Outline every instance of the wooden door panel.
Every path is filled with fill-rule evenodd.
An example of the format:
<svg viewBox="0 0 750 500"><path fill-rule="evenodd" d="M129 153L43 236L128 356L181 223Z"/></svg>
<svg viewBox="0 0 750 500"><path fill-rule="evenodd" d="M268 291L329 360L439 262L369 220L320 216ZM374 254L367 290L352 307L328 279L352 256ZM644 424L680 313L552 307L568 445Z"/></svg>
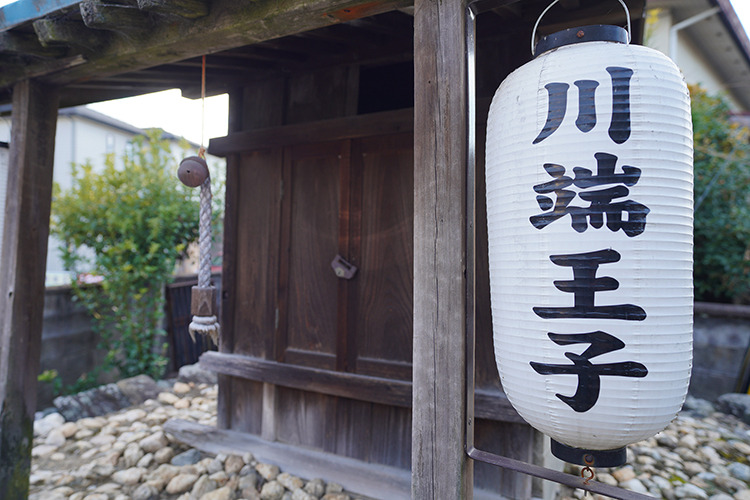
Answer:
<svg viewBox="0 0 750 500"><path fill-rule="evenodd" d="M336 362L337 308L338 279L329 265L338 252L339 206L339 162L340 146L336 144L317 144L311 146L288 148L285 169L285 190L287 250L286 293L286 332L283 358L286 362L335 370Z"/></svg>
<svg viewBox="0 0 750 500"><path fill-rule="evenodd" d="M355 324L358 373L405 379L411 379L412 339L413 211L413 154L411 133L365 139L359 144L362 175L362 198L360 248L360 270L358 276Z"/></svg>
<svg viewBox="0 0 750 500"><path fill-rule="evenodd" d="M234 353L246 354L264 358L273 356L272 342L275 325L275 301L268 298L275 296L279 261L279 236L282 177L282 149L266 149L241 154L241 167L238 171L238 183L241 187L241 193L237 201L238 228L237 233L235 309L234 324L238 332L234 337Z"/></svg>

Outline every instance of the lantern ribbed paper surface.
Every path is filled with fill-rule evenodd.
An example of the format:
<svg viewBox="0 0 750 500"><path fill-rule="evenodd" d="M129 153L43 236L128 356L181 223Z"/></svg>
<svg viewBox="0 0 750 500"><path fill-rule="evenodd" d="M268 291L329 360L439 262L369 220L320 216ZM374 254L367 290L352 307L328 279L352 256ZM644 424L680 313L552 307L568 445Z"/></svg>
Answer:
<svg viewBox="0 0 750 500"><path fill-rule="evenodd" d="M550 50L512 73L500 86L491 105L487 130L486 173L491 291L495 353L504 389L516 410L531 425L565 446L590 450L613 450L649 437L663 429L678 412L686 396L692 361L692 223L693 219L692 136L689 95L681 73L667 56L646 47L607 42L586 42Z"/></svg>

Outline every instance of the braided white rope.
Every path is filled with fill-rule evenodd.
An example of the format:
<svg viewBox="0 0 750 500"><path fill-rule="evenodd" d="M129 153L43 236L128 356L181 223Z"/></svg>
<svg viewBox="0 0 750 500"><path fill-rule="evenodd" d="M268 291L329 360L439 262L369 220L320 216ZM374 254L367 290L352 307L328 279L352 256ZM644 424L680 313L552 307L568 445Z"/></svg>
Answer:
<svg viewBox="0 0 750 500"><path fill-rule="evenodd" d="M211 240L212 198L210 182L210 176L201 184L200 199L199 247L199 256L198 288L202 288L206 289L210 287L211 265ZM216 316L193 316L192 321L188 328L191 338L195 341L194 333L211 336L210 337L216 346L219 342L220 328Z"/></svg>
<svg viewBox="0 0 750 500"><path fill-rule="evenodd" d="M212 198L210 180L208 176L201 185L200 192L200 214L199 237L199 253L200 257L198 279L198 287L202 288L206 288L210 286L211 265L211 257L210 253L211 247L211 240Z"/></svg>

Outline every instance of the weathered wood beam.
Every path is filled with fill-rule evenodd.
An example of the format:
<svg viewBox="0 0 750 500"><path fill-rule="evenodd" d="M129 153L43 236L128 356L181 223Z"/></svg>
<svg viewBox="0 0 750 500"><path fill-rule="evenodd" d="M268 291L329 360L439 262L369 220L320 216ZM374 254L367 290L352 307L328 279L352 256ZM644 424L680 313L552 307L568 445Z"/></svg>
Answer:
<svg viewBox="0 0 750 500"><path fill-rule="evenodd" d="M137 4L140 9L147 11L151 11L159 14L172 15L189 19L193 19L207 16L210 10L208 2L204 0L138 0Z"/></svg>
<svg viewBox="0 0 750 500"><path fill-rule="evenodd" d="M37 20L33 23L33 27L41 44L45 47L57 45L65 45L88 54L100 54L105 53L109 43L109 37L106 33L94 31L88 28L84 23L80 22L64 20L58 20L45 18Z"/></svg>
<svg viewBox="0 0 750 500"><path fill-rule="evenodd" d="M0 32L0 53L14 54L44 58L50 58L61 57L66 54L66 50L61 47L45 47L41 45L37 36L29 33L15 32Z"/></svg>
<svg viewBox="0 0 750 500"><path fill-rule="evenodd" d="M81 0L36 0L32 1L22 1L12 2L0 8L0 31L5 31L24 24L32 19L42 17L69 9L77 4Z"/></svg>
<svg viewBox="0 0 750 500"><path fill-rule="evenodd" d="M213 0L209 15L193 20L174 18L155 27L152 35L142 41L116 37L107 45L90 54L90 62L84 66L50 74L45 80L52 84L64 85L95 76L106 76L173 62L203 54L216 52L327 26L358 16L374 15L410 5L412 0L290 0L282 2L275 0ZM0 88L13 84L15 80L0 73ZM63 37L48 37L48 43L63 41Z"/></svg>
<svg viewBox="0 0 750 500"><path fill-rule="evenodd" d="M473 498L473 466L466 454L465 424L466 420L466 218L467 100L465 0L416 0L414 27L415 99L414 150L414 306L412 452L412 498L451 500Z"/></svg>
<svg viewBox="0 0 750 500"><path fill-rule="evenodd" d="M7 500L26 500L28 493L34 416L36 404L36 387L40 356L45 267L48 241L53 172L54 144L59 94L59 89L33 81L27 80L14 85L13 96L9 172L5 208L5 217L0 272L0 409L0 498Z"/></svg>
<svg viewBox="0 0 750 500"><path fill-rule="evenodd" d="M154 25L153 21L147 13L141 11L135 6L111 4L112 3L104 3L98 0L87 0L79 4L80 12L85 25L89 28L99 30L107 30L122 33L128 36L142 36L151 31Z"/></svg>

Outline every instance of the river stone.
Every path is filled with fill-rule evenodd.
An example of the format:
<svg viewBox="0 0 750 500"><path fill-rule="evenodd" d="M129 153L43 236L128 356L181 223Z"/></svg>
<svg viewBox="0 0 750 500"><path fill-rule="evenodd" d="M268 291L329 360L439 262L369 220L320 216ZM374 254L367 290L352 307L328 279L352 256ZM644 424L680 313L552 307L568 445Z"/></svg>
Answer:
<svg viewBox="0 0 750 500"><path fill-rule="evenodd" d="M230 500L233 498L232 491L229 487L224 486L213 491L207 493L200 497L200 500Z"/></svg>
<svg viewBox="0 0 750 500"><path fill-rule="evenodd" d="M709 497L709 500L734 500L734 497L725 493L718 493Z"/></svg>
<svg viewBox="0 0 750 500"><path fill-rule="evenodd" d="M224 468L225 472L229 475L235 474L239 472L245 464L245 463L241 457L235 455L231 455L227 457L224 463Z"/></svg>
<svg viewBox="0 0 750 500"><path fill-rule="evenodd" d="M714 413L715 409L712 403L704 399L697 398L690 395L688 395L683 405L683 411L689 412L690 414L701 418L710 416Z"/></svg>
<svg viewBox="0 0 750 500"><path fill-rule="evenodd" d="M154 460L157 464L161 464L169 462L174 456L174 451L170 446L165 446L163 449L157 450L154 454Z"/></svg>
<svg viewBox="0 0 750 500"><path fill-rule="evenodd" d="M240 476L238 484L238 488L241 490L251 489L256 490L258 482L258 475L254 472L244 476Z"/></svg>
<svg viewBox="0 0 750 500"><path fill-rule="evenodd" d="M191 489L199 477L195 474L180 473L170 480L165 489L168 494L176 494L183 493Z"/></svg>
<svg viewBox="0 0 750 500"><path fill-rule="evenodd" d="M147 453L154 453L159 450L167 446L168 442L165 435L162 431L158 431L143 439L139 443L141 448Z"/></svg>
<svg viewBox="0 0 750 500"><path fill-rule="evenodd" d="M136 409L131 409L119 414L110 417L110 422L115 422L119 424L132 424L143 419L147 416L147 412L145 410L138 408L134 408Z"/></svg>
<svg viewBox="0 0 750 500"><path fill-rule="evenodd" d="M291 491L295 490L300 489L304 486L304 481L299 478L292 475L288 473L281 473L276 477L276 481L278 482L287 489Z"/></svg>
<svg viewBox="0 0 750 500"><path fill-rule="evenodd" d="M734 500L750 500L750 489L745 489L738 491L734 496Z"/></svg>
<svg viewBox="0 0 750 500"><path fill-rule="evenodd" d="M65 422L65 418L59 412L53 412L40 419L35 420L33 425L34 431L34 436L45 437L49 434L49 432L62 426Z"/></svg>
<svg viewBox="0 0 750 500"><path fill-rule="evenodd" d="M66 437L65 436L60 429L52 429L47 435L44 442L45 444L58 447L64 445L66 441Z"/></svg>
<svg viewBox="0 0 750 500"><path fill-rule="evenodd" d="M692 484L689 483L678 486L674 489L674 493L675 497L680 498L684 498L704 500L708 500L708 494L702 489Z"/></svg>
<svg viewBox="0 0 750 500"><path fill-rule="evenodd" d="M131 443L126 446L122 456L123 464L127 467L131 467L137 464L140 459L144 456L144 453L138 445L137 443Z"/></svg>
<svg viewBox="0 0 750 500"><path fill-rule="evenodd" d="M137 462L136 466L145 468L149 468L154 462L154 455L151 453L147 453Z"/></svg>
<svg viewBox="0 0 750 500"><path fill-rule="evenodd" d="M316 498L322 497L325 493L325 484L323 480L319 478L315 478L307 483L304 487L305 491Z"/></svg>
<svg viewBox="0 0 750 500"><path fill-rule="evenodd" d="M146 473L146 469L139 467L134 467L114 472L112 475L112 480L119 484L126 485L134 485L139 483L141 479Z"/></svg>
<svg viewBox="0 0 750 500"><path fill-rule="evenodd" d="M224 470L224 463L218 458L214 458L208 463L207 468L208 473L212 474Z"/></svg>
<svg viewBox="0 0 750 500"><path fill-rule="evenodd" d="M701 463L697 462L685 462L683 465L683 470L691 476L695 476L706 471L705 467Z"/></svg>
<svg viewBox="0 0 750 500"><path fill-rule="evenodd" d="M200 461L201 457L200 451L194 448L188 450L173 457L170 462L172 465L179 466L192 465L197 463Z"/></svg>
<svg viewBox="0 0 750 500"><path fill-rule="evenodd" d="M197 363L192 365L185 365L180 368L178 374L178 380L182 382L193 382L197 384L206 384L213 385L217 383L217 376L214 372L203 369Z"/></svg>
<svg viewBox="0 0 750 500"><path fill-rule="evenodd" d="M699 443L697 439L694 434L687 434L680 438L678 442L678 446L686 448L691 449L691 450L698 447Z"/></svg>
<svg viewBox="0 0 750 500"><path fill-rule="evenodd" d="M742 463L737 462L733 462L727 466L728 472L734 477L742 481L750 483L750 466Z"/></svg>
<svg viewBox="0 0 750 500"><path fill-rule="evenodd" d="M302 489L297 489L292 492L292 500L317 500L317 498L311 495Z"/></svg>
<svg viewBox="0 0 750 500"><path fill-rule="evenodd" d="M258 463L255 468L260 475L267 481L271 481L275 479L278 475L280 471L278 466L269 464Z"/></svg>
<svg viewBox="0 0 750 500"><path fill-rule="evenodd" d="M322 500L351 500L349 495L342 493L326 493L322 498Z"/></svg>
<svg viewBox="0 0 750 500"><path fill-rule="evenodd" d="M186 397L187 398L182 398L178 400L173 403L174 408L179 409L188 409L190 406L191 401L190 399Z"/></svg>
<svg viewBox="0 0 750 500"><path fill-rule="evenodd" d="M183 395L188 393L191 391L191 387L189 384L182 382L177 381L173 386L171 391L177 394Z"/></svg>
<svg viewBox="0 0 750 500"><path fill-rule="evenodd" d="M717 475L715 483L718 487L725 491L739 491L746 488L746 484L742 481L730 476L721 475Z"/></svg>
<svg viewBox="0 0 750 500"><path fill-rule="evenodd" d="M218 488L218 484L206 475L202 475L195 483L191 491L191 496L194 498L200 498L207 493L215 490Z"/></svg>
<svg viewBox="0 0 750 500"><path fill-rule="evenodd" d="M118 387L128 399L132 405L139 405L150 399L156 399L161 390L155 381L147 375L144 374L121 380L116 383Z"/></svg>
<svg viewBox="0 0 750 500"><path fill-rule="evenodd" d="M54 399L53 404L61 415L68 421L76 421L86 417L93 417L115 412L127 407L131 404L129 400L116 384L107 384L102 386L73 395L61 396Z"/></svg>
<svg viewBox="0 0 750 500"><path fill-rule="evenodd" d="M229 476L222 470L220 471L219 471L209 475L209 478L216 482L218 486L223 486L228 482L229 478Z"/></svg>
<svg viewBox="0 0 750 500"><path fill-rule="evenodd" d="M73 436L77 433L79 429L77 423L73 422L66 422L60 427L60 431L67 439Z"/></svg>
<svg viewBox="0 0 750 500"><path fill-rule="evenodd" d="M281 500L285 492L285 488L275 480L273 480L264 484L261 490L260 495L261 500Z"/></svg>
<svg viewBox="0 0 750 500"><path fill-rule="evenodd" d="M663 447L672 448L676 448L678 444L678 440L675 436L670 433L664 432L660 432L662 433L657 434L656 439L658 445Z"/></svg>
<svg viewBox="0 0 750 500"><path fill-rule="evenodd" d="M717 401L717 408L722 412L733 415L739 418L745 423L750 424L750 394L728 393L719 397Z"/></svg>
<svg viewBox="0 0 750 500"><path fill-rule="evenodd" d="M109 496L105 493L93 493L83 497L83 500L109 500Z"/></svg>
<svg viewBox="0 0 750 500"><path fill-rule="evenodd" d="M181 398L171 393L167 392L162 392L158 394L157 399L160 403L165 404L172 405Z"/></svg>
<svg viewBox="0 0 750 500"><path fill-rule="evenodd" d="M627 481L620 483L620 487L628 490L646 494L648 493L648 490L644 484L637 478L634 478Z"/></svg>
<svg viewBox="0 0 750 500"><path fill-rule="evenodd" d="M327 484L326 489L326 494L344 493L343 492L343 488L340 484L332 482Z"/></svg>
<svg viewBox="0 0 750 500"><path fill-rule="evenodd" d="M612 472L612 476L619 482L617 483L623 483L635 478L636 474L631 466L626 466L616 470Z"/></svg>

